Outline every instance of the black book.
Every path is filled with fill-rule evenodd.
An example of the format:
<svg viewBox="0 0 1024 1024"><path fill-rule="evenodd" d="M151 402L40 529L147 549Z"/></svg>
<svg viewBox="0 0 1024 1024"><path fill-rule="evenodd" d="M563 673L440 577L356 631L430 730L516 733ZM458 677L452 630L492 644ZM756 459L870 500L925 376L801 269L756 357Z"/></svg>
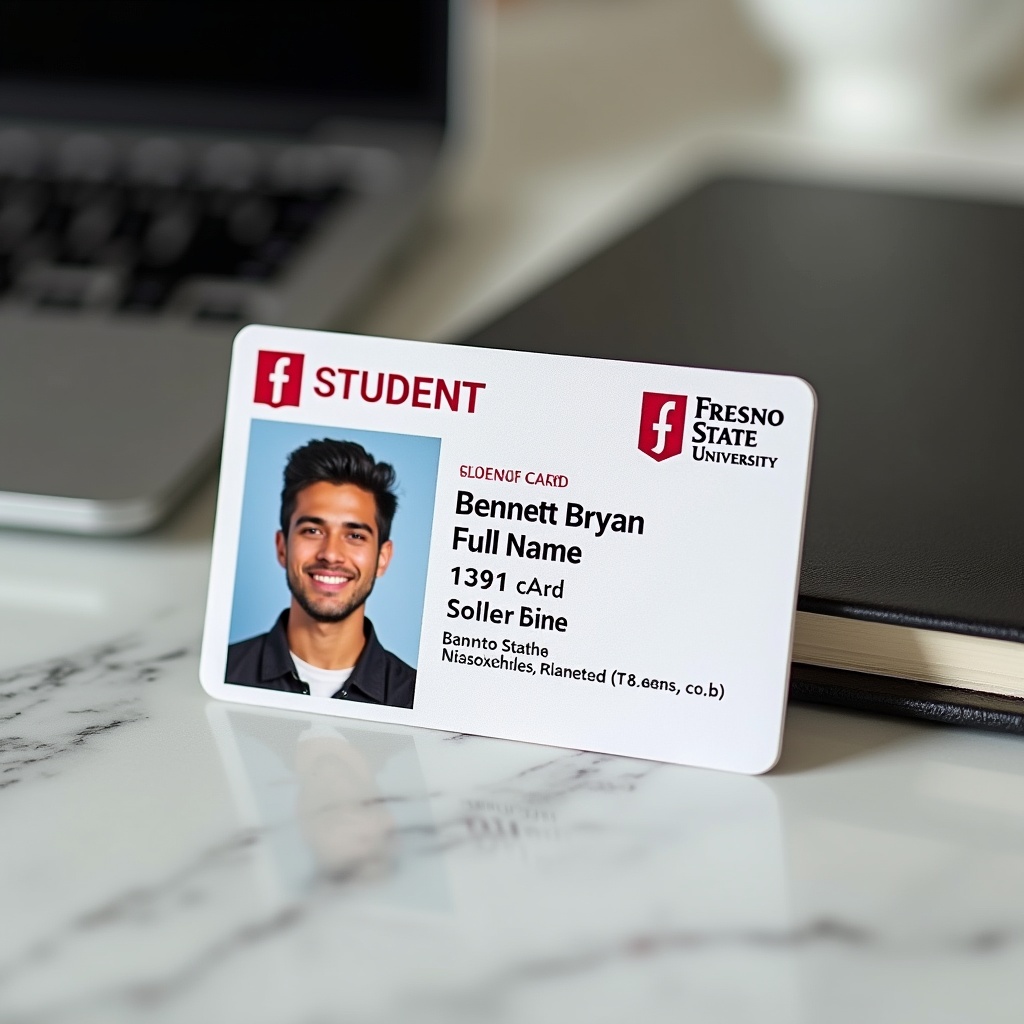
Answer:
<svg viewBox="0 0 1024 1024"><path fill-rule="evenodd" d="M1006 203L762 179L720 178L707 182L487 327L462 340L472 345L800 375L811 382L819 397L818 418L790 691L794 697L1024 732L1024 275L1024 208Z"/></svg>

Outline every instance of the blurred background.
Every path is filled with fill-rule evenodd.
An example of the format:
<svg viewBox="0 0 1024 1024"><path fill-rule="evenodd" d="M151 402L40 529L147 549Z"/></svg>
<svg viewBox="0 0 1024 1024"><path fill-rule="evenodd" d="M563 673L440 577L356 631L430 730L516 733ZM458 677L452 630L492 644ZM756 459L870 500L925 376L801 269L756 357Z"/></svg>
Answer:
<svg viewBox="0 0 1024 1024"><path fill-rule="evenodd" d="M768 114L780 108L784 98L785 69L740 6L729 0L481 0L470 12L475 26L464 146L416 249L409 248L407 264L389 280L389 296L363 322L368 331L399 336L440 338L467 330L594 244L621 207L643 202L643 193L664 189L659 176L679 162L681 144L716 122L754 111Z"/></svg>
<svg viewBox="0 0 1024 1024"><path fill-rule="evenodd" d="M387 6L358 0L293 5L285 17L235 6L3 0L0 17L0 432L26 441L0 449L0 526L123 535L154 527L210 474L218 456L230 338L247 321L433 340L460 341L686 190L716 175L757 174L1019 199L1024 178L1024 1L1013 0L401 0Z"/></svg>
<svg viewBox="0 0 1024 1024"><path fill-rule="evenodd" d="M865 160L899 162L914 153L923 159L917 170L922 185L933 179L936 161L945 161L969 192L978 175L962 168L963 158L1001 165L1011 179L1024 155L1024 5L1015 0L884 0L880 3L761 0L482 0L474 6L475 34L465 147L407 262L388 281L388 294L359 323L369 333L441 339L473 328L674 192L698 149L717 133L770 133L801 159L809 141L837 150L833 162L856 177Z"/></svg>

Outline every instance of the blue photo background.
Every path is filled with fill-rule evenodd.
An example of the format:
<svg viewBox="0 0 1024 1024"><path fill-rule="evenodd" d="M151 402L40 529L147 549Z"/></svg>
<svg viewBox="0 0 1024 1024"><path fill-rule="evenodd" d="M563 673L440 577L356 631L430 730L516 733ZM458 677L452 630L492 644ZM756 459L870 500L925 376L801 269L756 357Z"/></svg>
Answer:
<svg viewBox="0 0 1024 1024"><path fill-rule="evenodd" d="M284 466L290 453L314 439L328 438L358 442L377 460L393 464L397 477L398 510L392 528L394 556L385 576L377 581L366 607L382 645L415 668L418 653L440 447L439 438L255 420L251 424L229 640L229 644L267 631L290 601L285 575L276 558L274 538L279 526L280 496Z"/></svg>

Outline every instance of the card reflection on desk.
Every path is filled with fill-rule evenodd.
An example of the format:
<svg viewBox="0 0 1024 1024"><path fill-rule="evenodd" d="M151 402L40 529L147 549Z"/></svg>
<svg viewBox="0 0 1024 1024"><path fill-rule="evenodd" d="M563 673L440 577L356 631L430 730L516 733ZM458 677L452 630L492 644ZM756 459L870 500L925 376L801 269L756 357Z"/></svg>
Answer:
<svg viewBox="0 0 1024 1024"><path fill-rule="evenodd" d="M327 886L365 902L430 913L449 911L452 902L442 858L416 856L412 841L434 826L415 738L407 732L381 726L347 722L343 726L319 716L229 707L211 703L207 710L242 826L253 831L260 884L273 902L289 902Z"/></svg>

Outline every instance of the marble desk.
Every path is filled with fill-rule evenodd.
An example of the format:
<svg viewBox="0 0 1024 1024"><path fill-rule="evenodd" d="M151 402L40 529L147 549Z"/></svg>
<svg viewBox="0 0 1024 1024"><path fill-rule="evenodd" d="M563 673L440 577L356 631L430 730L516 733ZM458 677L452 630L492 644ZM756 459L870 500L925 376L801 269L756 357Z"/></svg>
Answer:
<svg viewBox="0 0 1024 1024"><path fill-rule="evenodd" d="M768 776L753 778L495 740L245 708L209 701L195 680L214 497L209 488L166 528L150 538L120 542L0 535L0 837L0 1020L7 1024L142 1021L348 1022L591 1021L801 1022L1018 1021L1024 960L1024 750L1018 738L800 706L791 708L782 764Z"/></svg>

